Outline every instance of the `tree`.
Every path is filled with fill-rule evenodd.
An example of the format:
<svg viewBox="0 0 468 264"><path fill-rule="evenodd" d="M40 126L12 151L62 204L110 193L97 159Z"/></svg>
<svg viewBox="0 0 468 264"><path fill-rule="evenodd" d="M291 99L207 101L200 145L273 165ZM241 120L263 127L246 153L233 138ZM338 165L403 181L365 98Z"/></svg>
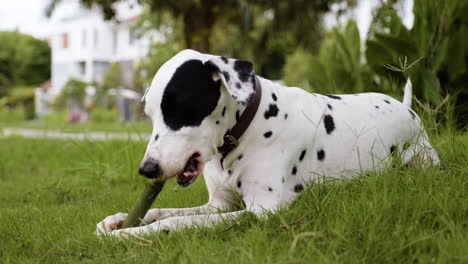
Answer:
<svg viewBox="0 0 468 264"><path fill-rule="evenodd" d="M159 22L156 26L160 26L164 20L165 15L170 14L171 18L181 21L184 41L187 48L192 48L204 52L211 52L211 46L210 42L215 25L226 21L230 24L235 24L244 32L252 30L254 16L264 16L267 11L274 19L269 30L280 32L291 32L298 43L309 45L317 38L316 33L320 28L320 18L323 13L329 10L331 4L341 0L292 0L288 1L274 0L243 0L186 0L176 1L154 0L139 0L139 4L144 4L148 6L153 16L153 20ZM114 19L116 14L115 4L124 0L79 0L84 7L90 8L94 6L100 6L105 19ZM46 14L50 15L54 9L62 0L51 0Z"/></svg>
<svg viewBox="0 0 468 264"><path fill-rule="evenodd" d="M36 39L31 36L22 34L17 32L0 32L0 96L5 95L12 86L25 86L38 85L50 79L51 50L47 42L42 40Z"/></svg>
<svg viewBox="0 0 468 264"><path fill-rule="evenodd" d="M121 88L123 85L121 66L119 62L117 62L110 65L106 73L105 73L103 81L101 85L104 91L108 91L110 89L114 89Z"/></svg>
<svg viewBox="0 0 468 264"><path fill-rule="evenodd" d="M62 110L69 106L76 106L83 107L85 95L86 95L86 88L88 85L88 83L75 79L69 79L65 84L61 92L58 97L56 97L53 104L56 109Z"/></svg>

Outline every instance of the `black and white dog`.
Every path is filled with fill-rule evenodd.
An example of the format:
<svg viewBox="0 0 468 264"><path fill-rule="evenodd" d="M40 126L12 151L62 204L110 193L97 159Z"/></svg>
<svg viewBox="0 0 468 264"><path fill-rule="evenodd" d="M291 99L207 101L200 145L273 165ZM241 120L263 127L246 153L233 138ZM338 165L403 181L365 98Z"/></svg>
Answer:
<svg viewBox="0 0 468 264"><path fill-rule="evenodd" d="M97 225L97 234L107 233L115 235L142 234L198 225L210 226L226 218L235 218L246 210L258 214L291 204L308 183L323 177L351 177L365 171L382 169L389 165L394 158L401 158L405 164L417 160L426 165L439 164L438 155L431 146L419 118L411 108L411 83L407 82L403 103L383 94L369 93L346 95L326 95L312 94L298 88L284 86L256 76L250 62L200 53L192 50L184 50L165 63L158 71L144 97L146 114L153 120L153 131L139 173L150 178L168 179L175 176L180 185L187 186L195 181L203 171L210 199L206 205L192 208L164 209L151 209L143 220L151 224L140 227L116 230L127 215L120 213L107 217ZM252 104L251 117L239 138L233 138L229 150L224 152L219 150L225 143L225 135L240 122ZM233 203L237 204L240 196L247 209L232 212ZM217 213L220 209L230 211L226 213Z"/></svg>

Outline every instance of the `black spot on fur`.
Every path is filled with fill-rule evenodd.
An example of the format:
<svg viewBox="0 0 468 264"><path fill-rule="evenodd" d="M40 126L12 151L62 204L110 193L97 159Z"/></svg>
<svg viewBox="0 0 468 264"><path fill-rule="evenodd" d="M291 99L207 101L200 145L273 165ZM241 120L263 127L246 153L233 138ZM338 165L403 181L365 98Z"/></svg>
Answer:
<svg viewBox="0 0 468 264"><path fill-rule="evenodd" d="M250 80L249 79L253 74L253 64L250 62L246 61L236 60L234 64L234 69L238 74L239 78L242 82L246 82Z"/></svg>
<svg viewBox="0 0 468 264"><path fill-rule="evenodd" d="M232 170L231 169L227 169L229 170L227 171L230 176L232 174Z"/></svg>
<svg viewBox="0 0 468 264"><path fill-rule="evenodd" d="M417 119L416 118L416 114L410 109L408 109L409 113L410 113L413 120Z"/></svg>
<svg viewBox="0 0 468 264"><path fill-rule="evenodd" d="M188 60L177 68L171 79L168 83L164 91L161 104L161 108L164 122L171 129L176 131L184 127L190 127L199 126L205 117L211 114L214 110L220 97L220 81L213 81L212 77L212 73L218 70L216 67L210 64L204 64L199 60Z"/></svg>
<svg viewBox="0 0 468 264"><path fill-rule="evenodd" d="M325 157L325 153L323 149L322 149L318 151L317 152L317 158L319 161L323 161Z"/></svg>
<svg viewBox="0 0 468 264"><path fill-rule="evenodd" d="M341 100L342 98L338 96L334 95L327 94L323 95L333 99L337 100Z"/></svg>
<svg viewBox="0 0 468 264"><path fill-rule="evenodd" d="M276 117L278 113L279 110L277 106L275 105L277 104L270 104L268 109L269 110L265 111L264 115L265 119L269 119L271 117Z"/></svg>
<svg viewBox="0 0 468 264"><path fill-rule="evenodd" d="M241 160L243 156L241 153L237 158L239 160Z"/></svg>
<svg viewBox="0 0 468 264"><path fill-rule="evenodd" d="M299 157L299 161L302 161L304 158L306 154L306 149L304 149L301 153Z"/></svg>
<svg viewBox="0 0 468 264"><path fill-rule="evenodd" d="M225 71L222 71L222 73L227 83L228 81L229 83L230 78L229 73Z"/></svg>
<svg viewBox="0 0 468 264"><path fill-rule="evenodd" d="M395 153L396 149L396 146L394 145L393 144L390 148L390 152L391 154Z"/></svg>
<svg viewBox="0 0 468 264"><path fill-rule="evenodd" d="M154 139L154 141L157 141L159 137L159 135L157 134Z"/></svg>
<svg viewBox="0 0 468 264"><path fill-rule="evenodd" d="M237 89L241 89L241 84L238 82L236 82L236 85Z"/></svg>
<svg viewBox="0 0 468 264"><path fill-rule="evenodd" d="M386 102L388 104L390 104L390 101L386 100L383 101Z"/></svg>
<svg viewBox="0 0 468 264"><path fill-rule="evenodd" d="M222 111L222 117L224 117L225 116L226 108L225 106Z"/></svg>
<svg viewBox="0 0 468 264"><path fill-rule="evenodd" d="M228 59L226 57L222 56L220 57L223 62L227 64L228 64Z"/></svg>
<svg viewBox="0 0 468 264"><path fill-rule="evenodd" d="M237 187L240 188L241 188L241 184L242 184L240 180L237 182Z"/></svg>
<svg viewBox="0 0 468 264"><path fill-rule="evenodd" d="M379 109L379 106L375 105L375 108L378 109Z"/></svg>
<svg viewBox="0 0 468 264"><path fill-rule="evenodd" d="M324 124L326 131L326 132L329 136L335 129L335 124L332 116L330 115L325 115L324 118Z"/></svg>
<svg viewBox="0 0 468 264"><path fill-rule="evenodd" d="M216 124L217 126L220 122L218 119L216 122Z"/></svg>
<svg viewBox="0 0 468 264"><path fill-rule="evenodd" d="M285 178L283 176L282 181L283 184L285 182Z"/></svg>
<svg viewBox="0 0 468 264"><path fill-rule="evenodd" d="M302 184L298 184L294 186L294 192L298 193L303 191L303 189L304 189Z"/></svg>
<svg viewBox="0 0 468 264"><path fill-rule="evenodd" d="M288 114L286 113L284 116L285 121L288 117Z"/></svg>
<svg viewBox="0 0 468 264"><path fill-rule="evenodd" d="M273 94L272 92L272 97L274 101L277 101L277 97L274 92Z"/></svg>
<svg viewBox="0 0 468 264"><path fill-rule="evenodd" d="M268 187L268 191L272 192L274 190L270 187Z"/></svg>
<svg viewBox="0 0 468 264"><path fill-rule="evenodd" d="M297 171L297 167L295 165L294 167L293 165L292 172L291 171L292 175L296 175Z"/></svg>
<svg viewBox="0 0 468 264"><path fill-rule="evenodd" d="M327 107L331 110L333 110L333 107L329 104L327 104Z"/></svg>
<svg viewBox="0 0 468 264"><path fill-rule="evenodd" d="M271 131L267 131L269 132L264 133L264 137L267 138L271 137L272 136L272 132Z"/></svg>

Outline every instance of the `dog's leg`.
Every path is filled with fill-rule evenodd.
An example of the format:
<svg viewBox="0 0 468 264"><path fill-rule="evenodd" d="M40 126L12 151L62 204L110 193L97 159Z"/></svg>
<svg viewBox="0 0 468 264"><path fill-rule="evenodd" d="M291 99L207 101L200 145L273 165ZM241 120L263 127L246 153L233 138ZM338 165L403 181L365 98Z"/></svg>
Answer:
<svg viewBox="0 0 468 264"><path fill-rule="evenodd" d="M211 227L223 221L231 221L239 217L243 213L247 212L251 212L258 216L262 216L264 212L269 211L262 207L255 207L248 210L242 210L233 212L217 214L196 215L182 216L171 217L166 219L155 222L146 226L116 230L113 231L107 234L118 236L129 237L133 235L143 235L151 233L156 233L162 231L170 231L177 230L183 228L189 228L195 226L207 227Z"/></svg>
<svg viewBox="0 0 468 264"><path fill-rule="evenodd" d="M194 226L199 226L210 227L225 220L231 220L236 218L246 210L242 210L233 212L218 214L197 215L183 216L178 216L169 218L155 222L149 225L145 226L115 230L108 234L113 235L127 237L134 235L143 235L155 232L166 231L170 231L175 230L181 228L186 228Z"/></svg>
<svg viewBox="0 0 468 264"><path fill-rule="evenodd" d="M415 167L416 166L430 167L436 165L437 165L441 162L437 153L431 145L428 139L427 133L423 131L422 133L415 138L408 148L404 153L403 158L404 163L410 164Z"/></svg>
<svg viewBox="0 0 468 264"><path fill-rule="evenodd" d="M204 175L205 181L209 195L209 201L206 205L190 208L157 208L149 210L145 216L144 221L149 223L154 221L161 220L171 217L178 216L183 216L197 214L206 214L215 213L220 210L231 210L232 205L231 202L236 200L232 196L232 192L226 191L228 188L224 185L224 181L220 180L218 176L222 173L219 160L215 160L206 163L204 170Z"/></svg>
<svg viewBox="0 0 468 264"><path fill-rule="evenodd" d="M204 205L195 207L185 208L155 208L148 211L143 220L148 223L156 221L165 219L171 217L180 216L184 216L194 214L207 214L214 213L217 211L224 209L224 208L209 203Z"/></svg>
<svg viewBox="0 0 468 264"><path fill-rule="evenodd" d="M273 200L267 195L258 195L258 191L256 195L247 195L244 201L247 206L247 209L232 212L217 214L196 215L182 216L177 216L158 221L155 222L146 226L116 230L115 230L110 233L111 235L127 237L134 235L143 235L155 232L176 230L182 228L187 228L195 226L211 227L212 226L226 220L233 220L239 217L242 213L251 212L259 217L263 216L265 212L274 211L283 203Z"/></svg>
<svg viewBox="0 0 468 264"><path fill-rule="evenodd" d="M185 216L195 214L211 214L215 213L220 210L224 210L229 209L229 204L225 204L225 200L211 199L209 203L201 206L188 208L155 208L148 211L143 220L144 222L149 223L159 220L165 219L170 217ZM128 214L122 213L118 213L107 217L105 219L97 224L96 232L98 235L113 231L122 225Z"/></svg>
<svg viewBox="0 0 468 264"><path fill-rule="evenodd" d="M216 181L218 175L220 174L219 161L207 162L204 171L205 183L206 183L209 195L209 201L207 204L200 206L188 208L155 208L148 211L143 220L144 222L149 223L159 220L162 220L170 217L183 216L198 214L213 214L220 210L231 210L232 204L231 204L235 199L231 197L233 193L227 191L223 181ZM97 224L96 234L99 235L112 231L120 227L128 215L124 213L116 213L118 214L108 216L102 221Z"/></svg>

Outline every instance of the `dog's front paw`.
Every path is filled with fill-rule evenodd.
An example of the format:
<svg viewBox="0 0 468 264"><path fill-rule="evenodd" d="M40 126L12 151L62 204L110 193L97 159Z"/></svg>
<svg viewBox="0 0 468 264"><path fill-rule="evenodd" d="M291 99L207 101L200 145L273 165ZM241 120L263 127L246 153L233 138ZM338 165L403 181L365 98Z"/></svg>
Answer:
<svg viewBox="0 0 468 264"><path fill-rule="evenodd" d="M102 221L97 224L96 229L96 234L99 235L106 234L110 232L115 231L122 226L123 223L127 216L127 214L123 213L117 213L117 214L109 216L108 216Z"/></svg>

